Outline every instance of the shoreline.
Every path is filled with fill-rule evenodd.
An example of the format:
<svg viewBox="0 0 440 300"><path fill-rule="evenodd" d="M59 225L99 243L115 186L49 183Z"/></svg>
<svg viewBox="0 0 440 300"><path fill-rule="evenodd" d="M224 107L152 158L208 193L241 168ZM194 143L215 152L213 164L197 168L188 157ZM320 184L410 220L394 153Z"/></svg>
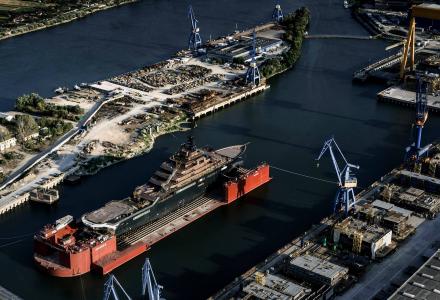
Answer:
<svg viewBox="0 0 440 300"><path fill-rule="evenodd" d="M124 1L110 5L101 5L97 7L90 8L86 8L77 10L68 11L56 17L40 20L13 28L9 31L15 31L19 30L23 27L23 31L15 33L0 32L0 41L37 31L47 29L75 21L86 17L94 13L117 7L137 2L140 0L124 0ZM58 21L56 20L63 16L68 18ZM27 29L24 27L32 27L36 26L35 28L31 28Z"/></svg>

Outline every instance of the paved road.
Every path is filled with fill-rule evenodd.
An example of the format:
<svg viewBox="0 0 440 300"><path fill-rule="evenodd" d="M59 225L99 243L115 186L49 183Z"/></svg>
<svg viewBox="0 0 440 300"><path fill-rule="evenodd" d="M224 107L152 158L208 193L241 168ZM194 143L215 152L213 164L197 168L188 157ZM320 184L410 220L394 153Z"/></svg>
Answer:
<svg viewBox="0 0 440 300"><path fill-rule="evenodd" d="M414 236L413 236L400 247L397 250L397 251L383 261L373 266L357 284L343 295L336 299L345 300L364 300L371 299L383 289L387 288L391 283L401 275L407 267L414 265L420 260L421 256L430 251L433 243L440 239L440 233L438 229L440 225L440 216L434 220L425 221L417 230Z"/></svg>
<svg viewBox="0 0 440 300"><path fill-rule="evenodd" d="M27 171L51 154L56 151L62 146L66 143L82 129L92 118L99 110L103 104L121 97L123 95L115 97L104 99L105 100L96 103L82 118L75 127L65 134L60 138L52 145L47 149L32 157L29 161L19 168L11 173L6 181L0 186L0 190L4 189L7 186L15 181Z"/></svg>

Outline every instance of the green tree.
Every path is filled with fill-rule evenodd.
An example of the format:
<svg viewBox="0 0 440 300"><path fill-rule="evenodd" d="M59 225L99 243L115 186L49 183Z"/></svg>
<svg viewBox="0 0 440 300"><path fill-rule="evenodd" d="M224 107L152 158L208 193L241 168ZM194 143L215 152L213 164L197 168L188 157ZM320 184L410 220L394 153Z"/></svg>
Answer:
<svg viewBox="0 0 440 300"><path fill-rule="evenodd" d="M38 131L38 125L33 117L29 115L17 115L15 118L16 125L16 129L17 139L22 140L27 136Z"/></svg>

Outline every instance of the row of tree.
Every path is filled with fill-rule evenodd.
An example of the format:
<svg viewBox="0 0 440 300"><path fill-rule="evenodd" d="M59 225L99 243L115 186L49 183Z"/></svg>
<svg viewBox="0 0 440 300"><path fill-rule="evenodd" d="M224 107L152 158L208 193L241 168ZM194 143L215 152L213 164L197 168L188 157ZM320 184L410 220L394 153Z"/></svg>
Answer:
<svg viewBox="0 0 440 300"><path fill-rule="evenodd" d="M78 105L67 105L63 106L55 105L51 103L47 103L42 97L35 93L24 95L17 99L15 107L17 111L38 115L75 121L78 121L80 117L79 115L83 114L84 110Z"/></svg>
<svg viewBox="0 0 440 300"><path fill-rule="evenodd" d="M281 57L273 58L266 61L260 66L260 70L263 76L267 78L294 66L294 65L301 55L301 50L305 32L308 28L310 20L310 11L305 7L301 7L292 14L285 16L283 22L280 24L285 28L285 33L282 39L290 44L290 49L284 53Z"/></svg>

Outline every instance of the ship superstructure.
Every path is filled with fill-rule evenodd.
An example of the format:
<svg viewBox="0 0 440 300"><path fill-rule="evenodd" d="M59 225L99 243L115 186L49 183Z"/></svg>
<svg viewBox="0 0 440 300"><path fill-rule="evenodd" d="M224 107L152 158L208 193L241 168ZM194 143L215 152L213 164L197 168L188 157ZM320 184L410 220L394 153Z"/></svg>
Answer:
<svg viewBox="0 0 440 300"><path fill-rule="evenodd" d="M197 148L190 136L187 142L181 145L180 149L166 161L162 163L160 167L145 184L136 188L132 197L107 203L104 207L84 215L81 222L94 229L104 229L119 235L153 221L178 208L190 202L206 192L219 178L222 172L226 172L234 166L241 154L245 151L246 145L240 145L232 146L215 151L208 148Z"/></svg>

